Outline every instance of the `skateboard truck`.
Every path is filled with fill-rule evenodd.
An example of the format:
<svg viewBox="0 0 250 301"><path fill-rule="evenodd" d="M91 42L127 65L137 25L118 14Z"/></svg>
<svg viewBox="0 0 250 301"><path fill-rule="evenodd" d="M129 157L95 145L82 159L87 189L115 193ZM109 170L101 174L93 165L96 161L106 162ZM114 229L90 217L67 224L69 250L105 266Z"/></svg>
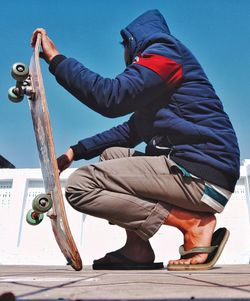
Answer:
<svg viewBox="0 0 250 301"><path fill-rule="evenodd" d="M31 79L29 74L29 70L28 66L23 63L18 62L20 63L16 63L12 66L11 73L12 77L16 80L16 86L11 87L8 91L8 97L10 101L17 103L22 101L24 96L24 95L28 95L29 99L33 99L35 95L35 93L33 89L32 90Z"/></svg>
<svg viewBox="0 0 250 301"><path fill-rule="evenodd" d="M32 209L28 211L27 215L26 216L26 221L31 225L38 225L42 221L44 217L44 213L48 212L52 207L53 203L51 196L51 194L38 194L33 200L32 205Z"/></svg>
<svg viewBox="0 0 250 301"><path fill-rule="evenodd" d="M49 211L47 214L47 216L51 219L52 219L56 220L57 216L55 213Z"/></svg>

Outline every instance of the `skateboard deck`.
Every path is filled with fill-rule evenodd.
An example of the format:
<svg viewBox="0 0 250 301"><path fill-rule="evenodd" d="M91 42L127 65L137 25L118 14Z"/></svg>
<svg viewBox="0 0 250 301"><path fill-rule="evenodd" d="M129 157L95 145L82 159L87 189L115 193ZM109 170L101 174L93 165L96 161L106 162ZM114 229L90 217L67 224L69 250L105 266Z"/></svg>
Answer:
<svg viewBox="0 0 250 301"><path fill-rule="evenodd" d="M44 206L47 200L47 195L49 198L52 206L47 215L50 219L56 241L66 259L68 264L72 266L77 271L82 269L82 261L70 230L65 209L59 176L51 127L49 114L45 92L40 64L39 54L41 45L41 36L38 34L36 43L33 54L30 61L29 70L29 75L23 89L19 88L20 94L28 94L29 103L39 156L45 190L45 195L37 199L38 205ZM40 212L35 210L33 201L33 210L32 212L34 220L39 219ZM17 80L17 87L21 86L20 81ZM29 93L25 92L29 89Z"/></svg>

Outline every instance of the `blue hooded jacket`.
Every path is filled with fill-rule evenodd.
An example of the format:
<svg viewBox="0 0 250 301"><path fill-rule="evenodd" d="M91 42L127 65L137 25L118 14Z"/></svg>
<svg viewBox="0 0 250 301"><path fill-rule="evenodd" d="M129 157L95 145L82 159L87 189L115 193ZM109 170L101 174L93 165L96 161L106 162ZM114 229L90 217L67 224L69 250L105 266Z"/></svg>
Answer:
<svg viewBox="0 0 250 301"><path fill-rule="evenodd" d="M59 83L84 104L104 116L113 118L132 113L128 121L116 127L80 141L73 148L76 160L81 159L89 159L101 154L106 148L114 146L133 147L144 141L147 145L146 150L146 155L167 155L174 161L196 176L233 192L236 182L239 177L239 150L236 136L228 115L224 112L222 104L199 63L190 51L178 40L171 34L165 20L158 10L151 10L140 16L120 32L128 46L130 62L125 70L114 79L105 78L92 71L76 60L60 55L55 57L50 65L50 70L55 76Z"/></svg>

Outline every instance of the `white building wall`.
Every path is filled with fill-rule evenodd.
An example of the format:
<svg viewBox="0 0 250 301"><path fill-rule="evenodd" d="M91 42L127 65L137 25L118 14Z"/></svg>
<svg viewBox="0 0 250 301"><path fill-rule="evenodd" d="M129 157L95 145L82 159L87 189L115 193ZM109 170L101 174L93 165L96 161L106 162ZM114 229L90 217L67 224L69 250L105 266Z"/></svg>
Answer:
<svg viewBox="0 0 250 301"><path fill-rule="evenodd" d="M26 213L31 207L32 201L35 195L44 192L42 177L40 169L0 169L0 264L13 264L58 265L66 263L64 257L61 253L57 245L52 232L49 218L45 217L42 223L37 226L32 226L26 223ZM227 227L231 233L229 240L221 257L218 263L229 264L250 263L250 216L249 212L250 206L249 196L250 168L250 160L245 160L244 164L241 168L241 176L237 184L236 189L223 213L217 215L218 227ZM65 202L69 222L71 230L81 255L84 264L88 265L92 264L93 260L102 256L106 253L121 247L125 241L125 231L119 227L109 225L107 221L82 214L74 210ZM182 241L182 235L177 229L163 225L151 240L156 256L156 261L162 261L166 264L169 259L178 258L178 248ZM64 187L66 179L74 169L69 169L62 174L61 179L62 187Z"/></svg>

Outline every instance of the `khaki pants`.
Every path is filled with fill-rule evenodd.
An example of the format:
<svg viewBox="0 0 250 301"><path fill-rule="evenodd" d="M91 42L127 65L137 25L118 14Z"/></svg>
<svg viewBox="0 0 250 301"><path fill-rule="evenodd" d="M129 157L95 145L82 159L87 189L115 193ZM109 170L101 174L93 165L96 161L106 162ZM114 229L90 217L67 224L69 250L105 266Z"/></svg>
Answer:
<svg viewBox="0 0 250 301"><path fill-rule="evenodd" d="M69 178L66 187L66 196L72 207L81 212L105 219L126 229L134 231L143 239L147 240L156 233L167 217L170 211L172 206L180 207L188 210L215 213L213 209L201 201L204 188L204 181L183 176L173 161L164 156L151 157L127 148L114 147L106 150L101 156L101 162L84 166L75 171Z"/></svg>

